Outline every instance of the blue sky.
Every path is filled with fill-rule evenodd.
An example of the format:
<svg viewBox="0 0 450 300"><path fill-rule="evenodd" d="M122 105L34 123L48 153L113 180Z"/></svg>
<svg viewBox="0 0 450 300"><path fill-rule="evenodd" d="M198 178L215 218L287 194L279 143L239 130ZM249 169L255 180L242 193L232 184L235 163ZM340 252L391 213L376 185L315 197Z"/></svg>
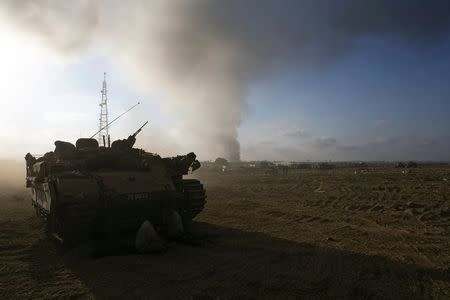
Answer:
<svg viewBox="0 0 450 300"><path fill-rule="evenodd" d="M312 66L293 66L289 69L278 70L252 85L247 116L240 129L241 140L254 140L257 135L263 143L268 137L257 129L272 123L275 132L280 125L293 130L298 129L317 137L323 136L335 138L339 143L346 145L360 145L379 140L401 137L407 137L421 139L431 139L441 142L442 152L437 157L432 148L438 145L433 145L410 158L419 159L449 159L448 146L450 135L450 87L448 83L450 76L450 39L445 39L431 48L422 49L400 42L373 39L361 41L349 54L329 65L319 68ZM395 159L399 157L396 149L386 149L387 154L379 159ZM337 159L331 155L328 159Z"/></svg>

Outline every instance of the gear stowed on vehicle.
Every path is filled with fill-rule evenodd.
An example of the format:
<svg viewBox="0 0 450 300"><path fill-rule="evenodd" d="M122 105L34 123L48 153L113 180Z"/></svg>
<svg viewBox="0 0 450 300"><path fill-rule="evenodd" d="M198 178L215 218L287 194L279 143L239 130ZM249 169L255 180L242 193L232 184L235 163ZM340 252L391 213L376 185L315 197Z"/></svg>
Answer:
<svg viewBox="0 0 450 300"><path fill-rule="evenodd" d="M184 175L201 167L194 153L180 156L164 158L137 148L133 148L137 135L143 126L127 139L114 141L110 146L99 146L97 139L87 138L78 139L75 145L68 142L55 141L55 150L37 159L29 153L25 156L26 164L26 185L31 189L33 205L38 215L46 219L48 233L57 240L68 245L75 245L88 240L113 240L125 235L135 234L145 221L149 221L157 233L169 237L183 234L188 231L191 220L204 209L206 199L205 189L199 180L191 179L182 179ZM180 224L173 224L174 220Z"/></svg>

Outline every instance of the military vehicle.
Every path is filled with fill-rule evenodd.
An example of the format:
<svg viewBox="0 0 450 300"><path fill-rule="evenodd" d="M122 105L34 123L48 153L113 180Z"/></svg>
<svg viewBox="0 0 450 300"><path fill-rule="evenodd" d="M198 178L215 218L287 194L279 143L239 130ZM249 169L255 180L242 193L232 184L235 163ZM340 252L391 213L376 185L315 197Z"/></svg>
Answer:
<svg viewBox="0 0 450 300"><path fill-rule="evenodd" d="M134 234L144 221L150 221L159 234L170 235L172 220L181 220L184 231L188 231L191 220L203 210L206 200L204 186L196 179L182 179L184 175L201 167L194 153L173 157L163 158L156 154L147 152L133 147L136 141L136 136L142 129L143 125L140 129L126 139L115 141L110 145L99 146L98 140L91 138L79 138L75 145L62 141L55 141L55 150L37 158L29 153L25 156L26 164L26 186L31 188L32 202L37 214L46 220L48 233L57 240L68 245L73 245L86 240L113 239L129 234Z"/></svg>

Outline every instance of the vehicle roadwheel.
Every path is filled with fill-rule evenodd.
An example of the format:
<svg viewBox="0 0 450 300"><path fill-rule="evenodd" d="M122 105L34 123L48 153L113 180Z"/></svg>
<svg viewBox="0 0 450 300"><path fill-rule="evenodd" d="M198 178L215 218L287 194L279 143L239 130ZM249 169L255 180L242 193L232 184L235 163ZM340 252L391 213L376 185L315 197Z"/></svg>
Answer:
<svg viewBox="0 0 450 300"><path fill-rule="evenodd" d="M184 196L186 200L188 208L188 216L191 220L196 216L203 210L206 203L206 192L203 186L199 180L193 179L183 179L180 184L180 189Z"/></svg>

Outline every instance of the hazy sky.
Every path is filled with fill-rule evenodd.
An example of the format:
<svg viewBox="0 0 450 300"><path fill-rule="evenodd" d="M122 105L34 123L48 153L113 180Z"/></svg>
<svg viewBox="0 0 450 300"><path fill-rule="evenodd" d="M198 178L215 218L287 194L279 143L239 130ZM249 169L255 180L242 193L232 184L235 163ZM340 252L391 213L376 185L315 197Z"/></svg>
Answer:
<svg viewBox="0 0 450 300"><path fill-rule="evenodd" d="M224 156L232 159L315 160L450 160L450 9L447 1L271 1L179 1L92 1L5 1L0 4L0 105L0 157L21 159L27 152L38 153L53 150L54 139L75 141L78 137L92 135L97 129L102 75L108 73L110 119L140 100L142 104L110 128L112 139L126 137L146 121L150 123L138 139L138 144L150 151L168 155L193 151L203 160Z"/></svg>

